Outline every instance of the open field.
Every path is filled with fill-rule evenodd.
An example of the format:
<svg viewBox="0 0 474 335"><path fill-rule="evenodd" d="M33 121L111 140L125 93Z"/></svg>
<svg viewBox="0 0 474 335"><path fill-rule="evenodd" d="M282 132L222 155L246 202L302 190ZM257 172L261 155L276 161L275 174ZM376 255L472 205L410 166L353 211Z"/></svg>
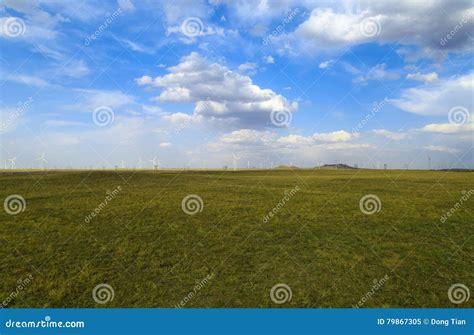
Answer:
<svg viewBox="0 0 474 335"><path fill-rule="evenodd" d="M210 307L351 307L357 304L362 307L474 307L474 299L454 305L447 296L452 284L461 283L474 290L473 254L474 196L461 203L447 220L440 219L463 197L462 191L474 190L474 172L334 170L188 171L120 171L71 171L1 172L0 177L1 201L14 193L25 198L24 211L14 215L2 210L0 216L0 301L16 293L7 307ZM278 305L269 297L272 286L282 282L291 288L292 299ZM380 198L381 210L371 215L364 214L359 207L359 200L370 193ZM114 297L105 304L96 303L92 296L93 288L104 282L113 288ZM182 199L191 194L199 195L203 203L202 210L190 216L182 210ZM274 208L274 216L263 219Z"/></svg>

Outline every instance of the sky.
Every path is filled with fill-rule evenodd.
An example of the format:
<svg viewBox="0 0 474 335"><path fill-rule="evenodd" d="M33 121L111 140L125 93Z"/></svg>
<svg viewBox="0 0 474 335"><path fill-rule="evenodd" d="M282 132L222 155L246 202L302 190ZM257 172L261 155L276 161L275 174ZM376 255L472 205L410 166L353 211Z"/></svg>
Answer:
<svg viewBox="0 0 474 335"><path fill-rule="evenodd" d="M474 89L474 4L471 0L375 1L240 1L213 0L174 1L120 0L116 1L2 0L0 4L0 109L1 167L30 168L106 167L151 168L154 164L164 168L274 167L280 165L311 167L327 164L342 163L367 168L446 168L474 168Z"/></svg>

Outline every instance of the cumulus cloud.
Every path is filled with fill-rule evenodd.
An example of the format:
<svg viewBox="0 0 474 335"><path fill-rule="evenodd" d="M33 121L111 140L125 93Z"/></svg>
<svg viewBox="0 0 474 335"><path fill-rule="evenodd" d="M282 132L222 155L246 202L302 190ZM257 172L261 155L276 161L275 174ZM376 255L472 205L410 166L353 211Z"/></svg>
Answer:
<svg viewBox="0 0 474 335"><path fill-rule="evenodd" d="M309 47L315 49L332 49L372 42L383 43L402 43L408 45L415 45L424 50L439 50L460 51L468 49L472 50L472 35L464 33L471 31L474 26L474 19L471 1L459 1L447 3L442 1L417 1L403 0L398 2L376 1L361 1L356 4L346 3L316 7L313 3L307 6L313 8L307 20L302 23L291 33L287 37L298 43L302 47ZM441 39L448 34L452 34L447 43L442 43ZM455 34L450 33L455 30Z"/></svg>
<svg viewBox="0 0 474 335"><path fill-rule="evenodd" d="M194 116L179 112L177 113L167 114L162 117L165 120L174 123L183 124L191 122L195 120L196 119Z"/></svg>
<svg viewBox="0 0 474 335"><path fill-rule="evenodd" d="M241 130L234 131L229 134L225 134L220 138L220 142L228 144L234 144L246 146L257 146L270 145L276 140L277 136L275 133L268 131L261 131L250 129L239 129Z"/></svg>
<svg viewBox="0 0 474 335"><path fill-rule="evenodd" d="M360 136L359 135L358 133L350 133L343 130L339 130L341 131L337 131L328 133L317 133L312 136L312 137L315 141L328 142L343 142L350 141Z"/></svg>
<svg viewBox="0 0 474 335"><path fill-rule="evenodd" d="M312 138L310 137L306 137L304 136L291 134L287 136L281 137L277 140L278 144L292 146L310 145L314 142Z"/></svg>
<svg viewBox="0 0 474 335"><path fill-rule="evenodd" d="M424 85L420 87L409 88L401 91L400 98L391 100L394 105L403 110L409 112L422 115L447 115L452 108L456 106L463 106L468 109L472 107L472 93L474 89L474 72L471 73L438 81L429 86Z"/></svg>
<svg viewBox="0 0 474 335"><path fill-rule="evenodd" d="M221 136L217 141L210 145L215 148L220 147L231 146L245 148L245 150L252 150L265 148L270 150L286 148L324 148L324 150L340 150L360 148L373 148L374 146L364 143L348 143L349 140L353 140L359 137L359 133L354 135L343 130L327 133L318 133L308 136L304 136L295 134L291 134L286 136L279 136L276 132L265 130L245 129L241 129Z"/></svg>
<svg viewBox="0 0 474 335"><path fill-rule="evenodd" d="M409 79L413 80L426 82L429 83L434 81L438 79L438 74L435 72L434 72L423 74L419 72L411 74L408 74L406 78Z"/></svg>
<svg viewBox="0 0 474 335"><path fill-rule="evenodd" d="M144 76L136 79L137 85L155 87L163 90L155 99L160 102L172 102L176 103L191 102L195 104L194 115L212 119L224 119L253 127L271 126L270 115L272 111L279 111L293 114L298 109L298 103L289 101L283 96L269 89L264 89L254 84L249 76L233 71L221 64L208 62L195 51L182 58L180 64L168 68L169 73L165 75L156 77Z"/></svg>
<svg viewBox="0 0 474 335"><path fill-rule="evenodd" d="M295 134L291 134L286 136L278 136L275 132L250 129L241 129L222 136L219 141L222 143L246 145L251 146L259 145L274 146L294 146L298 147L309 146L316 146L321 145L330 148L342 148L361 147L361 144L351 143L355 146L346 145L348 141L353 140L359 137L359 134L353 134L343 130L326 133L318 133L308 136L304 136ZM362 147L369 147L365 143Z"/></svg>
<svg viewBox="0 0 474 335"><path fill-rule="evenodd" d="M331 142L315 140L313 135L305 136L295 134L291 134L286 136L281 136L274 131L249 129L241 129L224 135L208 143L207 147L210 152L214 152L219 155L223 164L227 161L221 157L229 156L227 162L231 162L232 157L228 153L237 153L243 162L250 162L262 164L269 167L283 164L288 165L297 162L296 165L314 166L322 162L332 162L336 159L341 159L341 161L352 162L363 152L366 154L377 147L369 143L347 142ZM337 139L329 132L327 138L331 140ZM327 134L317 134L323 137Z"/></svg>
<svg viewBox="0 0 474 335"><path fill-rule="evenodd" d="M425 125L423 128L419 129L423 132L439 133L446 134L466 133L470 132L474 133L474 122L473 122L462 125L455 124L451 123L431 124Z"/></svg>
<svg viewBox="0 0 474 335"><path fill-rule="evenodd" d="M385 137L392 140L399 141L408 138L408 134L404 133L396 132L389 131L384 129L376 129L372 131L377 135Z"/></svg>

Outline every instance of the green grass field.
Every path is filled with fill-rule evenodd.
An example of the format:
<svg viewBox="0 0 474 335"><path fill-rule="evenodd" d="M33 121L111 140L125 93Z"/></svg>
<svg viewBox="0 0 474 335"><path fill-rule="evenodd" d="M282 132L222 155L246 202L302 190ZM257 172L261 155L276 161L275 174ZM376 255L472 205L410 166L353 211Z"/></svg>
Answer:
<svg viewBox="0 0 474 335"><path fill-rule="evenodd" d="M27 203L24 212L9 215L3 207L0 216L0 301L10 298L6 307L198 307L352 307L359 303L359 307L474 307L474 298L456 305L448 297L448 290L453 284L461 283L474 290L473 254L474 196L463 202L444 223L439 219L460 201L464 191L474 190L474 172L334 170L185 171L32 171L0 173L0 191L2 200L13 194L21 195ZM377 195L381 202L381 210L371 215L364 214L359 207L359 200L367 194ZM203 202L202 211L190 216L182 210L182 199L190 194L200 195ZM270 292L273 286L280 283L288 284L292 293L291 299L279 305L271 299ZM92 296L93 289L103 282L113 287L114 297L105 304L97 303ZM121 188L105 206L101 206L109 191L117 190ZM264 217L277 206L275 214L264 222ZM96 207L100 212L93 217L89 215Z"/></svg>

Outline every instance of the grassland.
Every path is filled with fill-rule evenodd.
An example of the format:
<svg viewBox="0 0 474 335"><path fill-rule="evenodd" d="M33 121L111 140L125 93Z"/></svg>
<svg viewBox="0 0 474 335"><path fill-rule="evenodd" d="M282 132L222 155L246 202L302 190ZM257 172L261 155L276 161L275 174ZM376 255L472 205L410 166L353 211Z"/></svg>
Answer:
<svg viewBox="0 0 474 335"><path fill-rule="evenodd" d="M362 307L474 307L474 298L457 306L449 301L447 291L452 284L461 283L474 289L473 255L474 197L464 202L444 224L439 219L461 199L463 190L474 189L474 172L330 170L189 171L32 171L0 173L1 200L12 194L20 194L26 201L25 211L13 216L2 210L0 216L0 301L17 292L6 307L174 307L193 292L185 307L352 307L371 292ZM366 194L375 194L381 199L381 210L373 215L362 214L358 201ZM276 283L284 283L291 287L292 299L284 304L275 304L270 297L270 290ZM114 288L114 299L105 304L98 304L92 298L93 287L104 282ZM203 201L203 210L188 216L181 208L182 199L189 194L199 195ZM262 219L297 186L299 190L291 195L267 223ZM121 189L106 206L101 206L108 191L116 190L119 185ZM374 281L386 277L390 278L374 291ZM18 284L31 274L32 279L18 291ZM98 206L101 211L94 217L85 218ZM203 282L210 273L214 277Z"/></svg>

